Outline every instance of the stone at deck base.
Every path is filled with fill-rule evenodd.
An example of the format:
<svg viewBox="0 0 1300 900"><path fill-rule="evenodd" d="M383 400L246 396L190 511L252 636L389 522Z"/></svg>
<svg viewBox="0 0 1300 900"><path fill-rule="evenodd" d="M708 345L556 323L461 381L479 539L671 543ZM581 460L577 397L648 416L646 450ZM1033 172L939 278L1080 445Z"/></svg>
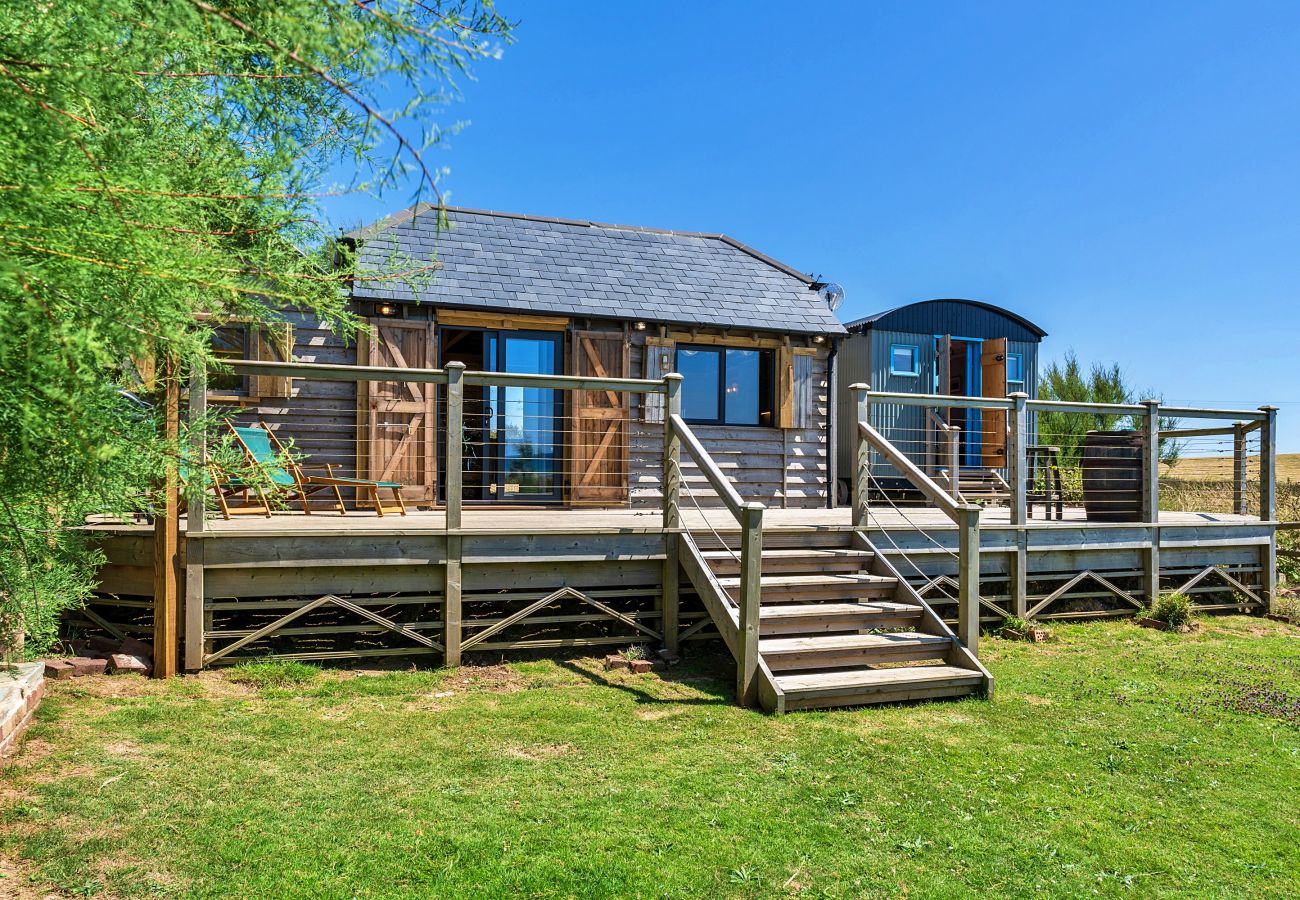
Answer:
<svg viewBox="0 0 1300 900"><path fill-rule="evenodd" d="M115 652L110 658L113 674L138 674L144 676L149 675L153 666L137 656Z"/></svg>
<svg viewBox="0 0 1300 900"><path fill-rule="evenodd" d="M106 659L86 657L75 657L65 661L73 667L73 677L104 674L106 670L108 661Z"/></svg>
<svg viewBox="0 0 1300 900"><path fill-rule="evenodd" d="M44 676L51 679L65 679L74 677L75 673L75 669L70 663L65 660L54 659L45 661L44 666Z"/></svg>

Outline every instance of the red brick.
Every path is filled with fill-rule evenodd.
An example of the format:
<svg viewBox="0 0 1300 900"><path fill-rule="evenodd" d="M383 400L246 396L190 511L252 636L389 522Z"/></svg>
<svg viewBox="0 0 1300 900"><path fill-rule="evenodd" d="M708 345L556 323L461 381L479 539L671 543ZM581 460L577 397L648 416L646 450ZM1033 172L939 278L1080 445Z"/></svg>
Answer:
<svg viewBox="0 0 1300 900"><path fill-rule="evenodd" d="M69 661L58 659L45 661L45 675L47 678L60 679L65 679L73 677L75 673L74 668Z"/></svg>
<svg viewBox="0 0 1300 900"><path fill-rule="evenodd" d="M74 677L104 674L107 667L107 660L103 659L87 657L75 657L66 661L72 665Z"/></svg>
<svg viewBox="0 0 1300 900"><path fill-rule="evenodd" d="M612 654L605 657L605 663L606 669L630 669L631 665L630 661L620 655Z"/></svg>
<svg viewBox="0 0 1300 900"><path fill-rule="evenodd" d="M645 659L630 660L630 667L632 672L636 674L643 674L651 671L653 667L653 661Z"/></svg>
<svg viewBox="0 0 1300 900"><path fill-rule="evenodd" d="M110 662L114 674L134 674L146 675L150 674L152 668L151 664L137 656L122 653L112 654Z"/></svg>
<svg viewBox="0 0 1300 900"><path fill-rule="evenodd" d="M153 652L153 648L151 644L129 637L122 639L115 652L135 656L147 660L152 660Z"/></svg>

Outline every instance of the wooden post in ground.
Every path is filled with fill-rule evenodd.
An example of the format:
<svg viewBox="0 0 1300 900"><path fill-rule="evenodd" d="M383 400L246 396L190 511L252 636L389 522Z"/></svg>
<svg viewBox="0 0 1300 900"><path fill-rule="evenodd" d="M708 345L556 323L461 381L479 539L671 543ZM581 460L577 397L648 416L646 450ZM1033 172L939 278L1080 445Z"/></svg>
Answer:
<svg viewBox="0 0 1300 900"><path fill-rule="evenodd" d="M1014 403L1010 411L1009 434L1012 444L1008 453L1009 480L1011 488L1011 524L1016 527L1016 542L1009 582L1013 614L1024 618L1028 609L1027 566L1027 534L1024 528L1027 522L1028 458L1028 415L1027 408L1028 394L1024 392L1013 392L1008 396Z"/></svg>
<svg viewBox="0 0 1300 900"><path fill-rule="evenodd" d="M1233 427L1233 505L1234 513L1240 515L1247 515L1249 506L1247 496L1248 486L1248 435L1246 423L1236 422Z"/></svg>
<svg viewBox="0 0 1300 900"><path fill-rule="evenodd" d="M459 533L462 523L462 475L464 380L465 363L453 361L444 366L447 376L447 397L445 463L445 510L447 531L443 621L444 664L450 668L461 664L463 560L463 538Z"/></svg>
<svg viewBox="0 0 1300 900"><path fill-rule="evenodd" d="M1259 517L1261 521L1273 521L1277 519L1276 490L1277 406L1262 406L1261 411L1266 415L1260 427L1260 486ZM1261 549L1261 579L1260 584L1266 612L1272 612L1277 588L1276 546L1276 530L1271 530L1268 544Z"/></svg>
<svg viewBox="0 0 1300 900"><path fill-rule="evenodd" d="M206 530L207 437L206 430L206 361L197 360L191 363L189 386L187 482L186 510L183 639L184 649L183 668L192 673L202 668L204 655L204 541L199 539Z"/></svg>
<svg viewBox="0 0 1300 900"><path fill-rule="evenodd" d="M850 426L853 430L853 440L857 449L852 479L853 524L857 527L864 528L868 527L871 453L870 446L857 426L858 422L870 424L870 410L869 385L862 383L855 383L849 387L855 400L855 422Z"/></svg>
<svg viewBox="0 0 1300 900"><path fill-rule="evenodd" d="M958 637L972 654L978 655L981 610L980 597L980 507L975 505L961 505L957 511L959 539L958 610Z"/></svg>
<svg viewBox="0 0 1300 900"><path fill-rule="evenodd" d="M156 511L154 539L154 573L153 676L157 678L172 677L177 671L177 659L179 596L178 572L179 532L179 497L178 460L173 453L178 449L179 431L179 383L178 362L174 356L168 355L163 359L164 410L163 435L168 447L164 478L161 508Z"/></svg>
<svg viewBox="0 0 1300 900"><path fill-rule="evenodd" d="M748 502L741 508L741 571L739 601L739 630L737 642L737 703L746 707L755 705L757 697L757 677L759 636L761 609L762 527L764 506L760 503Z"/></svg>
<svg viewBox="0 0 1300 900"><path fill-rule="evenodd" d="M665 557L662 576L662 613L661 624L665 649L674 653L679 651L680 564L680 536L677 532L681 525L680 506L680 464L681 442L673 423L673 416L680 415L682 374L669 372L664 379L664 438L662 468L662 480L663 530Z"/></svg>
<svg viewBox="0 0 1300 900"><path fill-rule="evenodd" d="M1146 408L1144 423L1142 497L1142 521L1148 524L1148 545L1145 550L1145 599L1148 604L1153 605L1159 600L1161 585L1160 536L1159 519L1160 413L1158 400L1143 400L1143 404Z"/></svg>

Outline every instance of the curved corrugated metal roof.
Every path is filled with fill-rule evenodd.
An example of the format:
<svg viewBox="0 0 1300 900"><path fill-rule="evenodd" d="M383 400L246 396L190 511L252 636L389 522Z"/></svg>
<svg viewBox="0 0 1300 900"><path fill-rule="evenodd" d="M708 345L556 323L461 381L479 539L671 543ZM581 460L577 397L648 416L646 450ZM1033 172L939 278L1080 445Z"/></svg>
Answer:
<svg viewBox="0 0 1300 900"><path fill-rule="evenodd" d="M888 328L891 324L891 317L901 316L927 306L938 304L959 304L981 309L1002 317L1021 326L1041 338L1047 336L1047 332L1037 325L1022 316L995 305L980 301L961 298L937 298L915 302L860 318L846 324L846 328L851 332L864 330L869 327Z"/></svg>

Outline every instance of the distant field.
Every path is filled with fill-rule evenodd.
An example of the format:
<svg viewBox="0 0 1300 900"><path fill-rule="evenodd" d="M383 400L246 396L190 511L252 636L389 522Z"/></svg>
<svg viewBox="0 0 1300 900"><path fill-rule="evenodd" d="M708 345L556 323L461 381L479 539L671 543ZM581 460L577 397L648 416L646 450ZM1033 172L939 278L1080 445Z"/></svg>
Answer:
<svg viewBox="0 0 1300 900"><path fill-rule="evenodd" d="M1183 458L1172 469L1162 466L1162 475L1179 479L1198 480L1230 479L1232 475L1232 460L1229 455L1203 458ZM1300 481L1300 454L1279 454L1277 458L1278 479L1284 481ZM1250 457L1249 470L1252 479L1258 476L1258 457Z"/></svg>

